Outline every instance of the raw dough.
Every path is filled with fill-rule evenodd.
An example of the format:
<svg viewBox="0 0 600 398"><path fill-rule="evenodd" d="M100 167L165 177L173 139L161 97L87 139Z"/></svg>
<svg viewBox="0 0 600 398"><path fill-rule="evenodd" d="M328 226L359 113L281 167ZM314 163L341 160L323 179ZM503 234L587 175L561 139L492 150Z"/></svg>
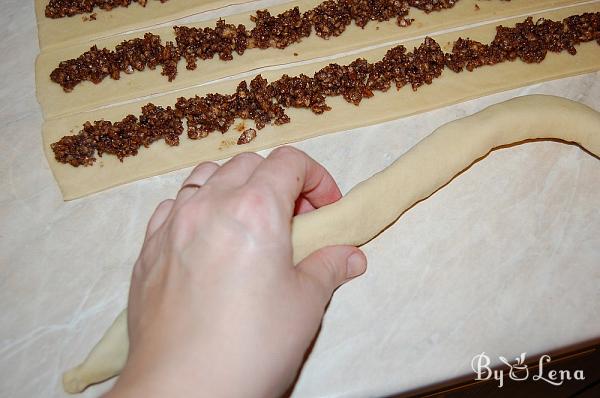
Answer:
<svg viewBox="0 0 600 398"><path fill-rule="evenodd" d="M127 324L127 310L123 310L118 316L97 345L93 348L85 362L69 371L64 374L63 379L63 386L66 392L71 393L77 393L82 391L91 384L108 379L119 374L123 368L127 359L129 346Z"/></svg>
<svg viewBox="0 0 600 398"><path fill-rule="evenodd" d="M37 20L39 44L42 50L64 46L76 43L84 43L96 38L108 36L167 22L198 13L216 9L231 5L240 4L251 1L239 0L172 0L162 4L153 0L148 2L145 8L133 3L128 8L118 7L110 11L102 10L98 8L94 11L96 17L96 21L84 21L83 17L89 14L83 14L65 18L53 19L45 17L45 8L50 0L35 0L35 7ZM76 36L72 32L77 32Z"/></svg>
<svg viewBox="0 0 600 398"><path fill-rule="evenodd" d="M90 167L75 167L56 162L49 145L67 134L79 131L86 120L119 120L130 113L138 114L142 105L148 103L147 99L124 105L47 121L43 127L44 148L51 168L66 201L127 182L194 165L200 161L228 158L242 151L255 151L324 134L383 122L512 88L600 69L600 46L593 41L577 46L578 55L572 56L565 52L560 54L550 53L542 64L528 64L516 61L456 74L448 70L430 86L424 86L414 93L408 86L399 91L392 89L384 93L376 92L374 97L363 101L358 108L338 97L327 99L333 109L318 116L305 109L287 109L292 122L279 126L269 126L259 131L256 138L247 145L236 145L240 133L234 129L226 134L213 133L204 139L193 141L183 135L179 147L169 147L163 142L154 143L149 149L142 148L137 156L124 159L123 164L114 156L106 155ZM155 98L151 101L158 105L173 105L180 96L188 97L214 92L232 93L240 79L185 90ZM434 37L448 51L459 36L467 37L484 42L490 42L495 34L495 23L463 31L454 32ZM295 75L302 73L312 74L330 62L322 62L273 71L262 74L270 80L278 78L284 73ZM562 19L567 16L597 9L599 3L560 10L535 15L555 19ZM371 61L383 57L389 46L338 59L337 63L349 63L359 56ZM420 39L404 44L409 48L423 43ZM502 22L510 26L524 18L517 18Z"/></svg>
<svg viewBox="0 0 600 398"><path fill-rule="evenodd" d="M186 70L183 60L179 64L177 77L172 83L160 74L160 68L127 75L123 73L120 80L105 79L98 85L85 81L69 93L65 93L61 87L50 80L49 75L60 61L75 58L90 48L90 42L44 52L38 58L36 64L36 79L37 95L46 119L69 114L140 97L184 88L263 67L283 64L346 52L392 41L404 40L444 29L537 11L579 2L574 0L493 1L460 0L453 9L427 14L412 7L409 16L417 20L408 28L399 28L394 20L380 23L370 22L364 30L352 24L341 36L326 41L313 34L301 42L284 49L249 50L240 57L234 54L234 60L225 62L215 58L205 61L198 61L198 68L193 71ZM269 8L273 15L298 5L302 11L312 8L324 0L303 0ZM100 47L113 48L125 39L143 35L138 33L94 41ZM174 38L173 28L167 27L150 30L163 38L163 43ZM234 24L250 22L248 13L226 17L227 22ZM215 20L193 26L214 26ZM480 10L475 12L475 4L479 4ZM600 3L595 6L596 11L600 7Z"/></svg>
<svg viewBox="0 0 600 398"><path fill-rule="evenodd" d="M332 245L362 245L376 236L417 202L427 198L449 182L456 176L496 148L537 139L549 139L576 143L596 156L600 156L600 113L584 105L558 97L537 95L516 98L490 107L476 114L444 125L420 142L386 169L354 187L344 198L333 204L294 218L292 235L295 264L320 247ZM102 381L118 374L126 361L128 341L126 313L124 310L82 364L65 374L63 380L65 390L72 393L81 391L88 385Z"/></svg>

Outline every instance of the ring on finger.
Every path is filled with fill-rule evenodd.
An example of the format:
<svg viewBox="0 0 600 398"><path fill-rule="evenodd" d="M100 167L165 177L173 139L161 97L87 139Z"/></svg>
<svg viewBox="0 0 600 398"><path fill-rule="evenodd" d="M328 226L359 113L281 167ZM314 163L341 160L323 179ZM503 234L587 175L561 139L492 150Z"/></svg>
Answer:
<svg viewBox="0 0 600 398"><path fill-rule="evenodd" d="M188 184L184 184L179 190L179 192L187 188L197 189L196 190L201 188L202 186L203 185L192 183L186 183Z"/></svg>

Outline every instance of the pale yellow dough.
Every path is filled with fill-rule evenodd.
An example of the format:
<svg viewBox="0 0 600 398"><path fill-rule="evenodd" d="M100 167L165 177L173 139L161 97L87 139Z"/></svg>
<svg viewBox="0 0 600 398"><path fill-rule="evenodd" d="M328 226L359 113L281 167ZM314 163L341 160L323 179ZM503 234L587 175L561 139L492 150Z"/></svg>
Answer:
<svg viewBox="0 0 600 398"><path fill-rule="evenodd" d="M600 113L579 103L557 97L536 95L516 98L490 107L472 116L449 123L441 127L420 142L386 169L354 187L344 198L333 204L294 218L292 238L295 264L320 247L332 245L352 245L359 246L367 242L400 217L403 212L419 201L430 196L479 159L485 156L495 148L534 139L555 139L578 144L596 156L600 156ZM126 312L124 310L111 327L82 364L64 375L64 389L69 392L81 392L87 385L105 380L118 374L124 365L128 349Z"/></svg>
<svg viewBox="0 0 600 398"><path fill-rule="evenodd" d="M125 310L120 313L111 326L105 333L100 342L93 348L85 362L69 371L63 375L63 386L65 391L69 393L77 393L82 391L91 384L108 379L119 374L123 368L127 359L128 353L128 346L127 311Z"/></svg>
<svg viewBox="0 0 600 398"><path fill-rule="evenodd" d="M581 3L581 0L514 0L510 2L495 0L488 1L462 0L451 9L428 14L413 8L409 14L415 21L409 28L400 28L394 20L380 23L370 22L363 30L353 24L339 37L323 40L314 34L285 49L247 50L242 57L235 55L232 61L220 61L217 56L211 60L199 61L197 69L193 71L186 70L184 61L180 61L177 78L171 83L161 74L160 68L127 75L123 73L120 80L105 79L98 85L85 81L69 93L65 93L61 87L50 80L49 75L60 61L75 58L90 48L91 44L87 43L42 52L36 63L36 79L37 95L46 119L93 109L102 106L150 95L188 87L268 66L280 65L342 53L392 41L404 40L444 29L545 10L555 7ZM273 15L296 6L302 11L312 8L324 0L302 0L269 8ZM141 37L142 32L93 41L100 47L114 49L117 44L128 38ZM249 12L225 18L227 23L237 24L250 24ZM163 42L174 39L174 33L171 27L150 30L163 38ZM192 25L202 27L215 25L215 20ZM600 3L596 3L596 10L600 9ZM475 5L481 7L477 11Z"/></svg>
<svg viewBox="0 0 600 398"><path fill-rule="evenodd" d="M79 43L84 43L97 38L105 37L170 21L202 12L220 8L230 5L246 3L252 1L238 0L171 0L165 3L154 0L149 0L145 8L133 3L129 8L118 7L110 11L101 10L97 7L94 11L97 17L95 21L83 20L90 14L82 14L71 17L53 19L45 17L45 9L50 0L35 0L35 5L40 49L44 50Z"/></svg>
<svg viewBox="0 0 600 398"><path fill-rule="evenodd" d="M573 56L565 52L560 54L550 53L542 64L527 64L517 61L457 74L446 69L442 77L414 92L408 86L399 91L392 89L384 93L376 92L374 98L366 99L357 107L338 97L327 100L333 109L321 115L316 115L305 109L287 109L292 122L279 126L269 126L259 131L255 140L245 145L235 145L240 133L234 129L225 134L213 133L201 140L189 140L184 132L179 147L169 147L161 141L141 150L137 156L124 159L122 163L114 156L106 155L89 167L76 167L58 163L49 145L65 135L76 133L87 120L120 120L129 113L139 114L141 107L149 100L143 100L124 105L47 121L43 125L44 148L51 168L66 201L124 183L193 165L201 161L227 158L243 151L255 151L324 134L382 122L501 91L538 82L592 71L600 69L600 46L593 41L577 46L578 54ZM173 105L179 96L189 97L211 93L233 93L240 79L180 91L176 93L154 98L152 102L158 105ZM495 34L495 23L476 28L433 37L448 51L454 41L461 36L485 42L491 41ZM270 80L278 79L283 73L296 76L301 73L312 74L329 62L321 62L262 74ZM593 10L598 4L560 10L536 15L556 19ZM372 61L383 57L389 46L338 59L338 63L348 63L360 56ZM418 46L422 39L406 43L406 47ZM505 25L512 25L523 18L505 21Z"/></svg>

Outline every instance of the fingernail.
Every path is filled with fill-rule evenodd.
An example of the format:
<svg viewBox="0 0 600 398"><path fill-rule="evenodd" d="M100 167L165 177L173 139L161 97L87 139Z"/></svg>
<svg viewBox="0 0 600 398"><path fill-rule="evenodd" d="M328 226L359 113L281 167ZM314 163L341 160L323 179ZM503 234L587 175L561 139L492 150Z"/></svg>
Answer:
<svg viewBox="0 0 600 398"><path fill-rule="evenodd" d="M347 278L353 278L365 272L366 267L366 263L365 259L363 255L359 253L355 253L348 257L347 262Z"/></svg>

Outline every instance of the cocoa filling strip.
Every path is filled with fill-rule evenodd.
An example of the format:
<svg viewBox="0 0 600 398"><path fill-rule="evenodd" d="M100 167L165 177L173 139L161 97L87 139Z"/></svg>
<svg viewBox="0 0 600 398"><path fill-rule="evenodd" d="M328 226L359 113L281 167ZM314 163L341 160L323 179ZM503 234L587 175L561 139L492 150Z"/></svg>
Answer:
<svg viewBox="0 0 600 398"><path fill-rule="evenodd" d="M95 154L101 156L105 153L117 156L121 161L126 157L136 155L139 149L161 139L171 146L176 146L183 131L183 119L186 120L188 138L193 139L203 138L213 131L227 132L237 118L253 120L258 131L268 124L280 125L291 122L284 108L307 108L317 115L331 109L326 102L326 96L341 96L349 103L359 105L362 99L372 97L375 91L388 91L393 83L398 91L409 83L415 92L422 85L432 83L434 79L440 77L445 67L456 73L518 59L526 63L541 63L549 51L557 53L566 51L572 55L577 53L575 46L583 42L596 41L600 46L600 12L570 16L559 22L541 18L535 23L531 17L511 28L498 25L495 37L489 45L461 37L454 43L451 53L444 53L437 41L427 37L422 44L411 52L401 45L391 48L381 60L371 63L360 57L348 65L330 64L315 73L312 77L302 74L292 77L285 75L270 83L259 74L248 83L242 80L233 94L210 93L202 97L179 98L174 106L162 107L149 103L142 107L140 116L129 115L117 122L105 121L86 122L79 134L66 136L50 145L57 161L75 166L91 166L96 159ZM254 128L242 132L238 144L250 142L256 135Z"/></svg>
<svg viewBox="0 0 600 398"><path fill-rule="evenodd" d="M80 14L93 12L96 7L108 11L118 7L129 7L133 1L135 2L144 7L145 7L149 0L50 0L45 9L45 17L54 19L74 16ZM169 0L160 0L161 4Z"/></svg>
<svg viewBox="0 0 600 398"><path fill-rule="evenodd" d="M452 8L460 0L328 0L301 14L298 7L288 10L276 16L272 16L268 10L260 10L250 18L256 27L249 29L241 24L236 26L219 19L214 28L198 28L182 26L174 26L176 44L169 40L163 46L160 36L146 32L143 38L136 38L124 41L111 50L94 46L77 58L63 61L50 73L50 79L61 86L65 92L71 92L80 82L89 81L97 84L107 77L118 81L121 73L129 74L149 68L153 70L158 66L162 67L162 74L172 81L176 78L178 61L184 57L187 70L196 70L198 60L212 59L217 54L222 61L232 61L234 52L242 56L247 49L285 48L310 36L313 29L318 37L325 39L341 35L352 22L362 28L372 20L381 22L396 18L399 26L404 27L409 26L414 20L406 18L411 6L428 12Z"/></svg>

